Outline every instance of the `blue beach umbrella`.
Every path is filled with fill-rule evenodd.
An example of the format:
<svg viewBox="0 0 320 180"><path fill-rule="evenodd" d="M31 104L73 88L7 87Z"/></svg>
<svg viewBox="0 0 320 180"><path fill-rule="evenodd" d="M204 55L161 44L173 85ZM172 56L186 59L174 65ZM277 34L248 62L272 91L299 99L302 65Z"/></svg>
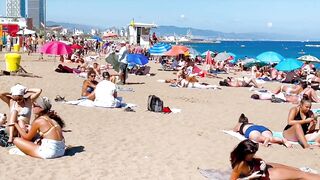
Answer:
<svg viewBox="0 0 320 180"><path fill-rule="evenodd" d="M259 60L262 62L264 62L268 64L277 63L279 63L282 59L283 61L284 57L278 53L271 51L267 51L269 52L264 52L258 55L257 58Z"/></svg>
<svg viewBox="0 0 320 180"><path fill-rule="evenodd" d="M128 54L128 64L132 66L137 65L143 65L147 64L149 60L147 59L149 58L141 54Z"/></svg>
<svg viewBox="0 0 320 180"><path fill-rule="evenodd" d="M173 47L169 44L163 43L158 43L154 44L150 49L149 47L149 53L152 55L164 55L164 53L168 51Z"/></svg>
<svg viewBox="0 0 320 180"><path fill-rule="evenodd" d="M251 58L247 58L243 60L242 61L245 67L251 67L255 65L263 66L268 64L257 59Z"/></svg>
<svg viewBox="0 0 320 180"><path fill-rule="evenodd" d="M288 58L286 59L285 59L279 62L275 67L277 70L287 72L292 71L298 69L300 69L303 65L303 63L302 62L297 60L297 59L292 58Z"/></svg>
<svg viewBox="0 0 320 180"><path fill-rule="evenodd" d="M233 60L229 61L229 62L233 64L237 63L238 59L237 61L236 56L234 53L228 52L229 55L233 57Z"/></svg>
<svg viewBox="0 0 320 180"><path fill-rule="evenodd" d="M102 40L102 38L98 36L92 36L92 39L98 40L100 43Z"/></svg>

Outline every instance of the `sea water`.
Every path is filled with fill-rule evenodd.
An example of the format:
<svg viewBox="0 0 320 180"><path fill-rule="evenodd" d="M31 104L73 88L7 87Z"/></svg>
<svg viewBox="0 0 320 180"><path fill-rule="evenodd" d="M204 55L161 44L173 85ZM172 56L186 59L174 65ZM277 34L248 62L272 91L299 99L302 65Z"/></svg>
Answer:
<svg viewBox="0 0 320 180"><path fill-rule="evenodd" d="M276 52L280 54L286 58L297 58L303 55L310 55L318 57L320 60L320 42L312 42L290 41L223 41L220 43L186 43L182 44L193 48L200 53L206 52L208 50L220 52L224 51L233 53L236 55L236 59L247 57L254 58L261 53L268 51L272 51Z"/></svg>

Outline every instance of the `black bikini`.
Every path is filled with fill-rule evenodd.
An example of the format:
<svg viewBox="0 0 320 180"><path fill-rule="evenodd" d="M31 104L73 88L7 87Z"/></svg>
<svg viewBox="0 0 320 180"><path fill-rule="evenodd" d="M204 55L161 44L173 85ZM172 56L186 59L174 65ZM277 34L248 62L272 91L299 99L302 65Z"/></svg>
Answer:
<svg viewBox="0 0 320 180"><path fill-rule="evenodd" d="M310 123L304 123L306 124L301 124L301 126L303 130L303 131L305 135L308 130ZM300 113L300 107L299 110L297 114L294 119L294 120L298 121L302 120ZM306 114L306 119L310 117L311 117L312 113L307 112L309 113ZM284 131L289 129L289 127L290 129L292 125L287 125L284 129Z"/></svg>

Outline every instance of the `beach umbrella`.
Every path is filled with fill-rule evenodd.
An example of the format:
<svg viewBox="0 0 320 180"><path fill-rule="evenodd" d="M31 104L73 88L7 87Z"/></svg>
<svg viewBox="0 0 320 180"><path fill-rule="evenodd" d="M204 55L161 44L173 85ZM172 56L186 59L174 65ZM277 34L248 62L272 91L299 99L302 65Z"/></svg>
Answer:
<svg viewBox="0 0 320 180"><path fill-rule="evenodd" d="M72 50L73 49L80 49L84 48L80 45L78 44L74 44L70 46Z"/></svg>
<svg viewBox="0 0 320 180"><path fill-rule="evenodd" d="M213 59L211 55L210 51L207 51L207 54L205 58L205 64L210 65L214 64L213 63Z"/></svg>
<svg viewBox="0 0 320 180"><path fill-rule="evenodd" d="M237 63L236 55L234 53L228 52L228 53L233 59L229 62L234 64Z"/></svg>
<svg viewBox="0 0 320 180"><path fill-rule="evenodd" d="M188 51L191 58L195 58L197 56L201 54L195 49L191 47L190 46Z"/></svg>
<svg viewBox="0 0 320 180"><path fill-rule="evenodd" d="M263 66L268 64L257 59L251 58L247 58L243 60L242 61L245 67L250 67L256 65Z"/></svg>
<svg viewBox="0 0 320 180"><path fill-rule="evenodd" d="M27 29L23 29L17 32L18 35L29 35L37 33L36 32L32 30Z"/></svg>
<svg viewBox="0 0 320 180"><path fill-rule="evenodd" d="M202 53L201 56L206 56L207 54L207 52L209 51L210 52L211 56L215 53L213 52L208 50Z"/></svg>
<svg viewBox="0 0 320 180"><path fill-rule="evenodd" d="M229 54L225 52L220 52L222 53L218 53L214 58L215 61L221 61L232 60L233 58L233 57L229 55Z"/></svg>
<svg viewBox="0 0 320 180"><path fill-rule="evenodd" d="M150 55L163 55L166 54L164 53L168 51L173 47L170 44L162 43L158 43L154 44L150 49L149 47L149 51Z"/></svg>
<svg viewBox="0 0 320 180"><path fill-rule="evenodd" d="M118 37L118 34L111 32L106 33L103 37L104 38L109 38Z"/></svg>
<svg viewBox="0 0 320 180"><path fill-rule="evenodd" d="M185 46L172 46L172 47L169 51L165 53L165 55L170 56L177 56L181 54L186 54L184 53L188 52L189 49Z"/></svg>
<svg viewBox="0 0 320 180"><path fill-rule="evenodd" d="M297 59L302 61L313 62L320 62L320 61L317 57L309 55L304 55L298 58Z"/></svg>
<svg viewBox="0 0 320 180"><path fill-rule="evenodd" d="M102 40L102 38L98 36L92 36L92 39L98 40L100 43Z"/></svg>
<svg viewBox="0 0 320 180"><path fill-rule="evenodd" d="M264 62L268 64L277 63L279 63L282 59L283 61L284 57L278 53L271 51L266 51L268 52L264 52L258 55L257 58L259 60L262 62Z"/></svg>
<svg viewBox="0 0 320 180"><path fill-rule="evenodd" d="M141 54L128 54L128 64L132 66L137 65L143 65L147 64L149 60L147 59L149 58Z"/></svg>
<svg viewBox="0 0 320 180"><path fill-rule="evenodd" d="M71 46L69 46L64 43L57 41L52 41L50 42L49 42L43 45L40 51L41 52L45 54L60 55L70 54L72 53L72 49L69 47Z"/></svg>
<svg viewBox="0 0 320 180"><path fill-rule="evenodd" d="M112 65L114 70L118 72L119 72L119 68L120 62L118 60L118 54L117 56L114 52L110 54L106 57L105 61L111 64Z"/></svg>
<svg viewBox="0 0 320 180"><path fill-rule="evenodd" d="M279 62L275 67L275 69L278 69L276 70L287 72L292 71L298 69L300 69L303 65L303 63L302 62L297 60L297 59L292 58L288 58L286 59L285 59Z"/></svg>

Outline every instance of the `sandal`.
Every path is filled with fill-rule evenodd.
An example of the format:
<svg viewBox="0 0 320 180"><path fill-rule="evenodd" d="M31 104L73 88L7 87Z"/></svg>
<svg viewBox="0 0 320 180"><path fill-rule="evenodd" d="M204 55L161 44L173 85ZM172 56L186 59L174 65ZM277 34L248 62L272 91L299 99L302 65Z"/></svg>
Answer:
<svg viewBox="0 0 320 180"><path fill-rule="evenodd" d="M130 107L128 107L123 110L126 112L135 112L135 110Z"/></svg>
<svg viewBox="0 0 320 180"><path fill-rule="evenodd" d="M62 97L59 95L58 94L54 100L57 102L66 102L65 97Z"/></svg>

